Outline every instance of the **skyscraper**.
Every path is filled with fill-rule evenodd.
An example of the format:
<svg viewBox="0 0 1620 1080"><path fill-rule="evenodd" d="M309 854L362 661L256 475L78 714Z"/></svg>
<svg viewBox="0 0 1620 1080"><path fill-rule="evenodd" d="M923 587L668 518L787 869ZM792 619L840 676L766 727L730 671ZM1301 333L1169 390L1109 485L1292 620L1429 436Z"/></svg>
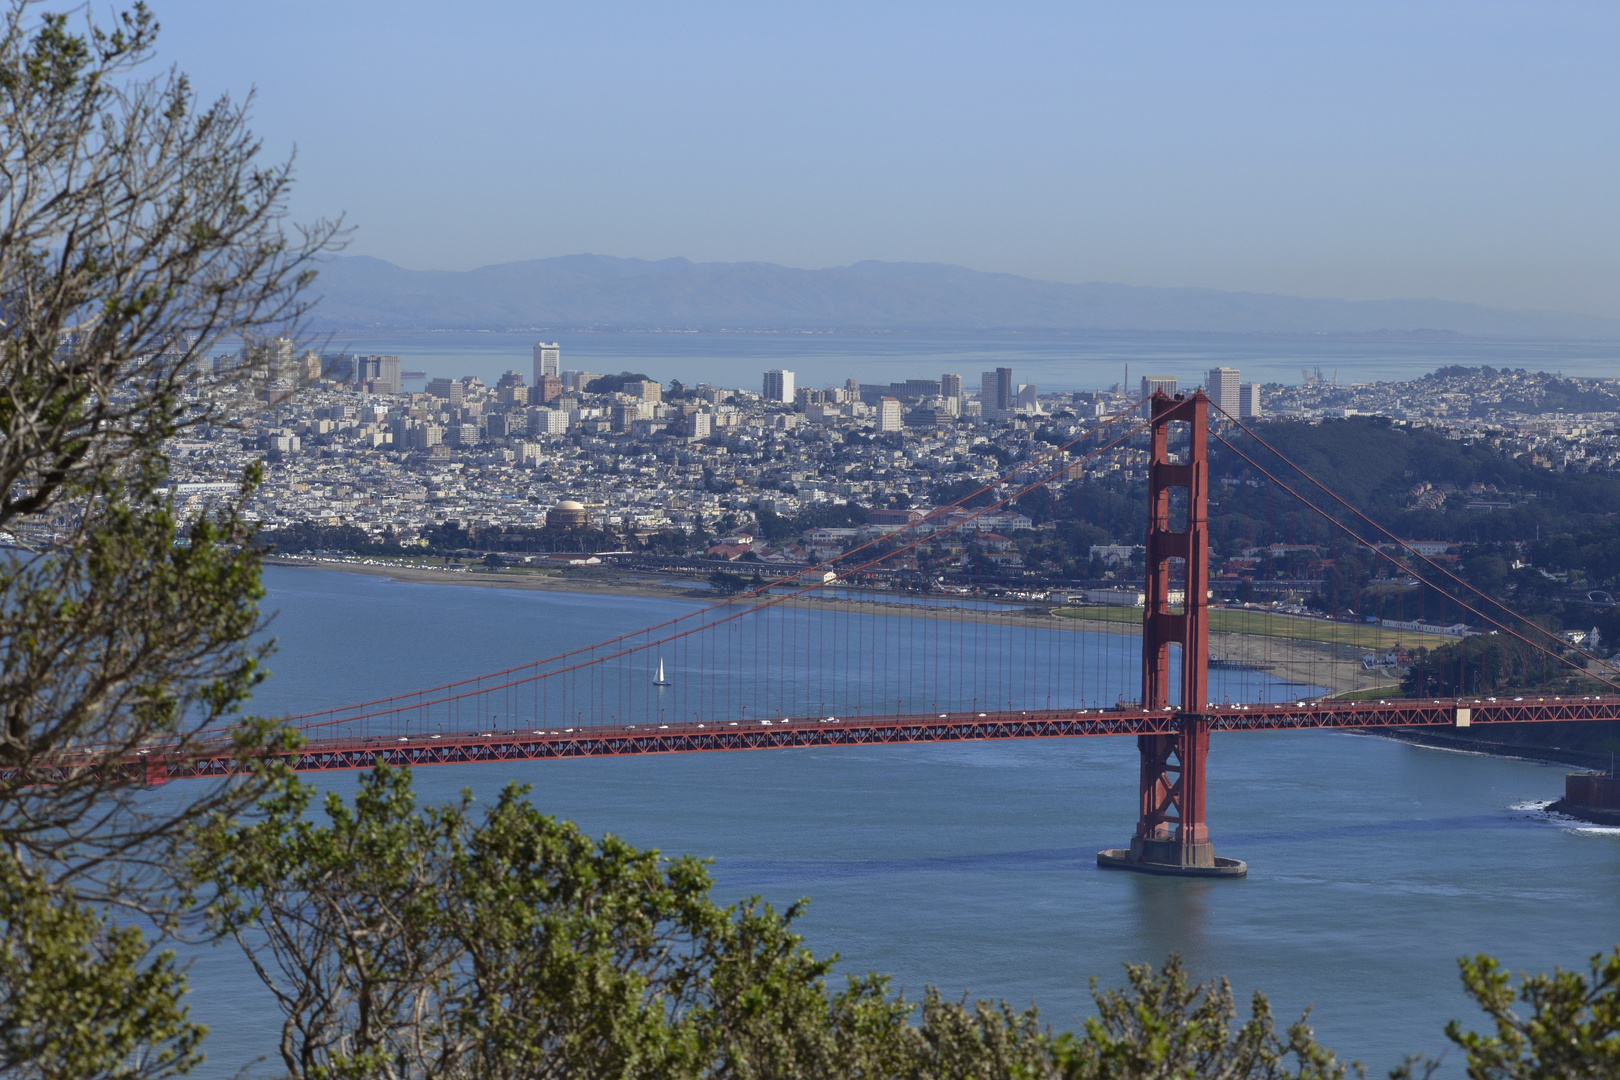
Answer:
<svg viewBox="0 0 1620 1080"><path fill-rule="evenodd" d="M981 408L987 416L1006 413L1012 409L1015 403L1016 390L1012 382L1012 368L1001 367L992 372L984 372L981 376Z"/></svg>
<svg viewBox="0 0 1620 1080"><path fill-rule="evenodd" d="M1207 373L1206 392L1212 403L1232 416L1238 415L1239 407L1239 369L1227 367L1216 367Z"/></svg>
<svg viewBox="0 0 1620 1080"><path fill-rule="evenodd" d="M383 354L354 357L356 384L374 394L398 394L402 392L402 357Z"/></svg>
<svg viewBox="0 0 1620 1080"><path fill-rule="evenodd" d="M1140 382L1140 397L1145 398L1150 397L1155 392L1161 390L1172 397L1176 394L1178 383L1176 377L1160 376L1143 376Z"/></svg>
<svg viewBox="0 0 1620 1080"><path fill-rule="evenodd" d="M1242 420L1259 419L1261 415L1260 383L1245 383L1240 385L1238 391L1239 407L1236 415Z"/></svg>
<svg viewBox="0 0 1620 1080"><path fill-rule="evenodd" d="M560 376L560 343L541 343L534 345L534 382L537 386L545 375Z"/></svg>
<svg viewBox="0 0 1620 1080"><path fill-rule="evenodd" d="M794 399L794 372L777 369L765 371L763 378L763 397L769 401L791 403Z"/></svg>
<svg viewBox="0 0 1620 1080"><path fill-rule="evenodd" d="M949 399L953 398L960 399L962 395L962 379L960 375L948 373L941 376L941 387L940 392L942 397Z"/></svg>
<svg viewBox="0 0 1620 1080"><path fill-rule="evenodd" d="M1140 396L1145 399L1150 397L1156 392L1161 390L1168 396L1174 397L1177 391L1177 381L1176 377L1158 376L1144 376L1140 382ZM1151 407L1145 400L1139 411L1141 416L1151 416Z"/></svg>
<svg viewBox="0 0 1620 1080"><path fill-rule="evenodd" d="M300 368L295 356L295 347L291 338L279 337L274 339L245 346L241 353L241 362L258 378L265 380L270 388L281 390L291 389L297 385Z"/></svg>

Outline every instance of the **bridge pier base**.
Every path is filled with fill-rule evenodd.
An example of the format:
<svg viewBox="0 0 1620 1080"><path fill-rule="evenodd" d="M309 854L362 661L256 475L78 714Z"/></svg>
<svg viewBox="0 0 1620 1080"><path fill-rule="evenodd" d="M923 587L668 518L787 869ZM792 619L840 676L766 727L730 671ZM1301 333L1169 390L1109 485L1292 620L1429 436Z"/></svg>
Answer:
<svg viewBox="0 0 1620 1080"><path fill-rule="evenodd" d="M1209 716L1203 715L1208 695L1208 400L1202 391L1171 399L1160 391L1150 399L1151 445L1148 479L1149 513L1145 544L1142 706L1156 712L1171 708L1171 647L1181 650L1178 730L1140 737L1140 815L1130 848L1099 851L1099 867L1178 876L1239 877L1247 875L1243 861L1215 857L1205 821L1205 766L1209 745ZM1171 454L1168 430L1172 423L1185 423L1189 429L1186 449L1180 457ZM1173 521L1172 492L1185 490L1185 522ZM1172 604L1173 580L1181 577L1180 604Z"/></svg>
<svg viewBox="0 0 1620 1080"><path fill-rule="evenodd" d="M1213 877L1245 877L1247 872L1246 862L1239 860L1215 856L1212 842L1184 844L1175 840L1149 840L1134 837L1128 849L1106 849L1098 853L1097 860L1099 867L1107 869L1121 869L1167 876Z"/></svg>

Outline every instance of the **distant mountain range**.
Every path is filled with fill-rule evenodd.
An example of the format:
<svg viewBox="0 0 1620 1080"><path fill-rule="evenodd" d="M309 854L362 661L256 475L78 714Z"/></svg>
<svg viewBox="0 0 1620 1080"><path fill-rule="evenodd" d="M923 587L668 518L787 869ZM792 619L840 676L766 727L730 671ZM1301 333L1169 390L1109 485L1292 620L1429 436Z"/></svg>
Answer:
<svg viewBox="0 0 1620 1080"><path fill-rule="evenodd" d="M683 258L650 261L584 254L489 266L469 271L411 271L372 257L337 257L322 269L315 291L324 297L314 315L320 328L351 331L561 329L978 331L1027 330L1242 333L1247 334L1424 334L1498 338L1620 340L1620 320L1560 312L1500 310L1473 304L1434 300L1347 301L1191 288L1160 288L1101 283L1063 284L940 264L864 262L842 267L806 271L767 263L695 263Z"/></svg>

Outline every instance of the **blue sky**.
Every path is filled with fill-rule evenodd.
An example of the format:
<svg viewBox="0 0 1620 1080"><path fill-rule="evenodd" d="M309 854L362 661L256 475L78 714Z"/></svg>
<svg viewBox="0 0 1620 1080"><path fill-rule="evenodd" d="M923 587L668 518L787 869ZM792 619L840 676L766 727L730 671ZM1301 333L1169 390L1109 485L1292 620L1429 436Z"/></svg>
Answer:
<svg viewBox="0 0 1620 1080"><path fill-rule="evenodd" d="M866 259L940 261L1055 280L1198 286L1352 298L1432 297L1620 315L1620 5L1541 3L632 4L445 3L283 0L268 4L153 0L164 29L159 58L189 72L204 93L258 91L254 122L271 154L299 150L298 215L345 213L356 229L351 250L415 268L453 269L577 252L826 266Z"/></svg>

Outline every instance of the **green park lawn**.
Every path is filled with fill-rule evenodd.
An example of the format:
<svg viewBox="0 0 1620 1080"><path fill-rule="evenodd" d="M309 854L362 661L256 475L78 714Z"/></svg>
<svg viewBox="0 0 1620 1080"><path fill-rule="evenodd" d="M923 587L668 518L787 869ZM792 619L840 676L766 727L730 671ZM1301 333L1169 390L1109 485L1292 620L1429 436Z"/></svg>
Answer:
<svg viewBox="0 0 1620 1080"><path fill-rule="evenodd" d="M1430 634L1393 630L1373 625L1336 622L1278 613L1241 609L1210 608L1210 628L1211 633L1229 633L1282 638L1348 645L1372 651L1384 650L1399 644L1409 648L1421 646L1432 648L1449 643L1452 639ZM1143 612L1138 608L1095 606L1054 608L1054 613L1061 617L1102 622L1140 624Z"/></svg>

